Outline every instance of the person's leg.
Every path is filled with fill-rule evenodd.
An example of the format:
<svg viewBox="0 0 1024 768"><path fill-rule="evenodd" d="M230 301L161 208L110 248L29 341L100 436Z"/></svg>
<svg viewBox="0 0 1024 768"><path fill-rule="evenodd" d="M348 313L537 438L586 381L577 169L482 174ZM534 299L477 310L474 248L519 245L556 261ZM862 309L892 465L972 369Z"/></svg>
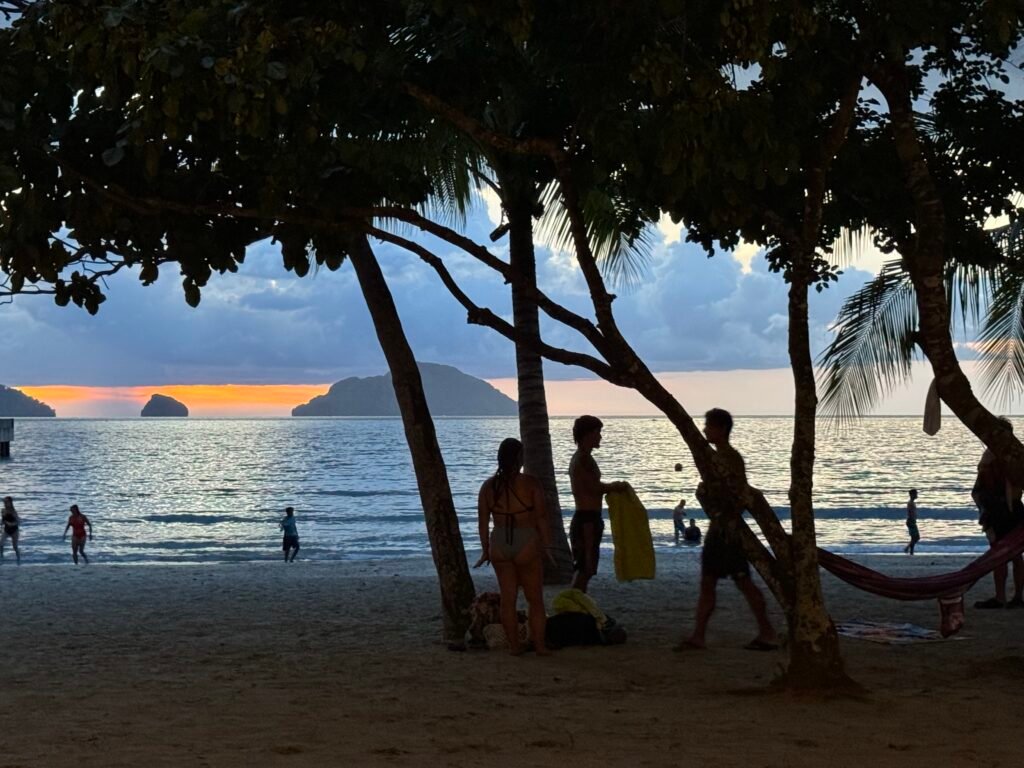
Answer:
<svg viewBox="0 0 1024 768"><path fill-rule="evenodd" d="M765 599L761 591L750 576L744 576L735 579L736 585L746 599L755 617L758 627L758 634L754 641L766 644L777 644L778 640L776 632L768 616Z"/></svg>
<svg viewBox="0 0 1024 768"><path fill-rule="evenodd" d="M291 557L291 562L294 562L300 548L299 542L296 542L294 545Z"/></svg>
<svg viewBox="0 0 1024 768"><path fill-rule="evenodd" d="M289 553L290 547L288 543L282 543L282 547L284 562L289 562Z"/></svg>
<svg viewBox="0 0 1024 768"><path fill-rule="evenodd" d="M678 648L689 647L702 649L706 647L706 630L716 605L717 577L707 573L702 573L700 588L696 611L694 628L689 638L684 639Z"/></svg>
<svg viewBox="0 0 1024 768"><path fill-rule="evenodd" d="M571 586L586 593L591 578L596 574L599 554L600 540L600 534L597 523L592 522L582 524L580 537L582 546L581 566L574 576Z"/></svg>
<svg viewBox="0 0 1024 768"><path fill-rule="evenodd" d="M501 623L509 644L510 654L519 656L523 651L519 638L518 630L517 601L519 584L515 564L509 561L496 561L491 560L498 580L501 601L500 608Z"/></svg>
<svg viewBox="0 0 1024 768"><path fill-rule="evenodd" d="M535 553L526 563L516 563L518 581L521 585L527 602L531 641L537 655L544 656L550 655L545 643L546 619L546 614L543 591L543 564L539 556Z"/></svg>
<svg viewBox="0 0 1024 768"><path fill-rule="evenodd" d="M1016 607L1024 607L1024 556L1018 555L1012 561L1012 566L1014 589L1014 596L1011 602Z"/></svg>
<svg viewBox="0 0 1024 768"><path fill-rule="evenodd" d="M1001 603L1006 603L1006 580L1008 573L1008 568L1005 563L996 567L993 572L995 592L995 599Z"/></svg>
<svg viewBox="0 0 1024 768"><path fill-rule="evenodd" d="M0 560L2 560L4 556L4 551L7 535L5 532L0 532Z"/></svg>
<svg viewBox="0 0 1024 768"><path fill-rule="evenodd" d="M86 540L83 538L79 548L80 554L85 564L89 564L89 560L86 554L85 549Z"/></svg>
<svg viewBox="0 0 1024 768"><path fill-rule="evenodd" d="M78 565L78 543L73 537L71 546L72 548L72 552L74 564Z"/></svg>
<svg viewBox="0 0 1024 768"><path fill-rule="evenodd" d="M16 532L11 538L12 548L15 554L16 558L16 563L20 565L20 552L18 542L19 536Z"/></svg>

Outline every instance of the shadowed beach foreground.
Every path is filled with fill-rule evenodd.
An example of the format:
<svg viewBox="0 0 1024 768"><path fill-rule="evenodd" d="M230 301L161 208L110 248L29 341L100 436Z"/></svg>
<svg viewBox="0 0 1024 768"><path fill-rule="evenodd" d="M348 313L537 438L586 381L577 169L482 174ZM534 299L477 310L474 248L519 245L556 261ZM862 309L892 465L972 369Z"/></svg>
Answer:
<svg viewBox="0 0 1024 768"><path fill-rule="evenodd" d="M659 558L659 580L618 586L606 561L591 590L600 605L628 628L631 640L623 647L563 649L548 659L491 652L450 653L442 646L436 586L427 560L202 566L16 566L10 561L0 568L2 671L0 675L0 712L5 728L0 766L484 766L488 765L745 766L828 765L832 766L1017 765L1021 757L1024 611L969 611L963 640L899 647L843 640L850 673L868 689L862 698L829 700L765 692L783 658L781 654L744 651L740 646L754 634L753 622L737 591L723 582L706 652L672 653L669 649L692 618L697 578L695 551ZM937 626L935 603L898 603L865 595L825 576L826 593L835 619L897 620ZM961 559L920 557L864 560L891 573L943 571L959 567ZM494 588L492 573L479 572L478 588ZM990 596L988 581L974 588L968 599Z"/></svg>

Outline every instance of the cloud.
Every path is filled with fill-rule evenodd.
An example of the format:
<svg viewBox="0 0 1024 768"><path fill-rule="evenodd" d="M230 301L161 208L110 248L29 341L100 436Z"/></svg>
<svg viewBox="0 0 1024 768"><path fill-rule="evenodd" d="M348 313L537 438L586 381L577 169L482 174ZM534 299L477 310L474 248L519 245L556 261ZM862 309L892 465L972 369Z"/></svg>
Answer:
<svg viewBox="0 0 1024 768"><path fill-rule="evenodd" d="M0 308L0 381L23 384L146 385L193 383L293 384L322 382L382 372L386 368L373 325L349 264L334 272L322 269L300 280L283 269L277 247L265 242L252 247L238 274L213 277L197 309L185 305L179 279L167 268L154 286L141 287L135 275L118 275L109 282L108 299L95 318L74 307L58 308L46 297L24 297ZM763 259L754 258L746 265L724 253L709 259L701 249L670 232L655 248L639 288L621 292L614 305L620 328L655 371L722 370L786 366L786 285L778 274L769 274ZM444 290L433 270L419 259L392 246L374 245L410 342L419 359L451 364L487 379L515 375L514 345L488 329L467 324L465 310ZM474 259L433 238L422 238L446 263L475 302L506 318L511 315L510 288ZM539 281L552 296L588 318L594 314L573 254L537 247ZM839 286L811 296L812 326L816 350L821 348L842 298L857 288L868 275L848 269ZM502 258L507 258L507 239L493 245L487 238L495 212L480 204L469 214L464 231ZM577 333L543 319L544 338L559 346L590 351ZM578 377L581 371L548 365L550 377Z"/></svg>

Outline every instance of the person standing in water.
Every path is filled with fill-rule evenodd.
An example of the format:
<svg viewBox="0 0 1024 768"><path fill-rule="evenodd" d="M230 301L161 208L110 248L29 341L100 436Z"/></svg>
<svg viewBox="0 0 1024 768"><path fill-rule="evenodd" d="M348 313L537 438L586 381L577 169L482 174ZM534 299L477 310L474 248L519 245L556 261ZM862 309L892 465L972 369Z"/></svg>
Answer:
<svg viewBox="0 0 1024 768"><path fill-rule="evenodd" d="M623 490L629 485L624 482L602 483L600 470L592 454L594 450L600 447L603 424L597 417L585 415L576 419L573 426L573 439L577 446L569 465L570 482L576 509L570 524L570 543L573 559L574 577L571 586L585 592L591 579L597 572L604 522L602 516L603 496L609 492Z"/></svg>
<svg viewBox="0 0 1024 768"><path fill-rule="evenodd" d="M523 457L523 444L515 438L506 438L499 446L496 472L481 485L478 496L478 527L482 553L474 568L490 562L494 569L500 589L500 618L512 655L520 655L523 651L519 636L517 604L520 587L527 601L530 637L535 653L540 656L550 655L545 643L546 619L543 591L543 556L553 563L543 486L537 478L522 473ZM493 530L489 531L490 519L494 519Z"/></svg>
<svg viewBox="0 0 1024 768"><path fill-rule="evenodd" d="M72 529L72 538L71 542L74 564L78 564L79 554L87 565L89 561L85 553L86 533L88 527L88 540L92 541L93 537L91 522L85 515L81 513L77 504L73 504L70 508L70 515L61 540L66 540L68 530Z"/></svg>
<svg viewBox="0 0 1024 768"><path fill-rule="evenodd" d="M283 534L282 548L284 553L284 562L294 562L300 548L299 538L297 530L296 520L294 516L294 508L289 506L285 511L285 517L279 522L279 527ZM288 554L291 553L290 560Z"/></svg>
<svg viewBox="0 0 1024 768"><path fill-rule="evenodd" d="M741 542L735 531L730 531L719 519L710 519L702 552L701 579L694 629L674 650L701 649L706 648L706 630L716 603L717 582L723 578L731 578L745 598L757 622L758 635L743 647L748 650L769 651L778 649L778 638L768 616L764 596L752 580L750 566ZM706 413L704 431L708 440L714 447L720 460L729 466L733 474L743 486L747 485L744 459L729 441L733 423L731 413L717 407ZM697 500L703 503L705 490L702 483L697 490Z"/></svg>
<svg viewBox="0 0 1024 768"><path fill-rule="evenodd" d="M14 507L12 496L6 496L3 500L2 520L0 520L0 559L3 559L5 543L9 538L16 557L16 561L20 566L19 534L20 518Z"/></svg>
<svg viewBox="0 0 1024 768"><path fill-rule="evenodd" d="M675 537L675 544L678 545L680 541L680 536L685 536L686 529L685 520L685 512L686 500L682 498L673 511L673 518Z"/></svg>
<svg viewBox="0 0 1024 768"><path fill-rule="evenodd" d="M916 500L919 492L916 489L909 490L909 499L907 505L907 513L906 524L910 537L910 541L904 549L904 553L911 555L915 554L914 550L917 543L920 539L920 535L917 522L917 513Z"/></svg>

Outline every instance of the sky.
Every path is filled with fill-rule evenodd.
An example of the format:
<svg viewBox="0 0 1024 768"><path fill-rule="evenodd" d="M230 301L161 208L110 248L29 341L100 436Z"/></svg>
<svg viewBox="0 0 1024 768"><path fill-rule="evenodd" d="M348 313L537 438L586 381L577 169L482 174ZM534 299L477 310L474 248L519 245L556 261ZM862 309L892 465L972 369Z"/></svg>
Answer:
<svg viewBox="0 0 1024 768"><path fill-rule="evenodd" d="M53 405L61 416L136 416L152 392L166 393L185 402L195 416L281 416L343 377L382 374L386 365L351 268L345 264L337 273L322 269L300 280L283 269L276 247L264 242L251 248L238 275L214 276L196 310L185 305L179 278L167 268L154 286L142 287L134 273L109 280L108 299L95 317L73 306L58 308L49 297L23 297L0 307L0 383L15 386ZM769 273L762 254L750 245L709 258L666 219L658 227L656 243L641 286L616 290L615 313L626 337L661 380L695 413L717 404L750 415L790 413L792 394L786 346L786 285L779 275ZM395 247L376 247L417 360L451 364L515 396L514 347L492 330L466 324L464 312L426 265ZM634 393L596 380L587 372L547 362L551 413L564 416L589 411L609 415L649 414L656 411ZM811 297L811 326L816 354L828 342L830 325L843 301L878 269L882 256L871 251L846 268L839 284ZM510 318L509 290L486 269L454 249L425 237L419 239L437 250L474 301ZM538 250L539 282L550 295L582 314L591 315L586 288L570 253L543 245ZM482 243L500 219L500 207L491 195L480 195L465 224L469 234ZM885 402L879 413L918 412L929 378L921 374L913 386ZM548 322L544 327L545 340L558 346L590 351L575 333ZM492 245L495 254L506 257L507 239Z"/></svg>

